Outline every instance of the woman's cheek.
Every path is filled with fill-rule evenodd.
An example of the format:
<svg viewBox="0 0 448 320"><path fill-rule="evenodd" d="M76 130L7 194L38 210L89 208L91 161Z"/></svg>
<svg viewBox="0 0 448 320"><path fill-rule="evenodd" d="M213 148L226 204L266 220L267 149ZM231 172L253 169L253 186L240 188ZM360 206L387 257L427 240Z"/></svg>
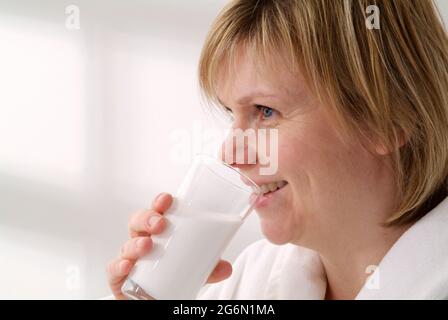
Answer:
<svg viewBox="0 0 448 320"><path fill-rule="evenodd" d="M300 169L306 162L309 151L307 146L301 138L297 136L289 136L285 135L279 137L278 154L280 173L282 176L287 174L287 172L280 172L283 171L287 171L296 169ZM284 179L287 179L286 175Z"/></svg>

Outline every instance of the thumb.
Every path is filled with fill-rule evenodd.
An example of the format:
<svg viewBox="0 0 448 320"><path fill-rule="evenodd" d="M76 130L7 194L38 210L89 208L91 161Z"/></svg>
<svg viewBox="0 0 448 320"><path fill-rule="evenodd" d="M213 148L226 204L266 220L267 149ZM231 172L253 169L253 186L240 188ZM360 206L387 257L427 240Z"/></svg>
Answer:
<svg viewBox="0 0 448 320"><path fill-rule="evenodd" d="M232 266L229 262L224 260L220 260L217 264L215 268L212 272L208 278L207 283L214 283L222 281L228 278L232 273Z"/></svg>

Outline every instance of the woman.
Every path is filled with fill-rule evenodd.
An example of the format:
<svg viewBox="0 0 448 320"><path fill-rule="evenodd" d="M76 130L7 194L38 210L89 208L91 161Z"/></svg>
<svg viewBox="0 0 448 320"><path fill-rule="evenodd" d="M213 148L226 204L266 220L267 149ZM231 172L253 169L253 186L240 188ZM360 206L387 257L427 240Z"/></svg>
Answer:
<svg viewBox="0 0 448 320"><path fill-rule="evenodd" d="M214 23L205 44L199 66L201 87L209 99L231 113L234 128L278 129L278 171L272 176L258 176L259 164L232 164L261 185L285 180L286 186L270 194L269 200L256 208L265 239L248 247L232 265L222 260L208 279L211 284L199 299L283 299L448 298L448 202L447 198L448 175L448 39L431 0L373 1L376 7L368 9L372 1L363 0L341 1L308 0L237 0L229 3ZM120 286L137 258L151 250L150 235L164 232L163 212L171 205L172 197L164 193L154 201L152 209L139 212L129 222L131 238L123 247L120 257L109 265L108 272L111 289L116 298L121 299ZM368 27L372 18L367 12L377 12L376 27Z"/></svg>

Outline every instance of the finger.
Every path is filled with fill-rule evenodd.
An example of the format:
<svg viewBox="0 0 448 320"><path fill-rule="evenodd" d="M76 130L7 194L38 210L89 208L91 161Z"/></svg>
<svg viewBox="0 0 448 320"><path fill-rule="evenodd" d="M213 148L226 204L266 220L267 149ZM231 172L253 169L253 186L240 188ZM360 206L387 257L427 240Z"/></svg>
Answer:
<svg viewBox="0 0 448 320"><path fill-rule="evenodd" d="M146 254L151 250L152 246L152 239L149 237L137 237L127 241L121 248L121 259L136 260Z"/></svg>
<svg viewBox="0 0 448 320"><path fill-rule="evenodd" d="M112 292L116 299L126 299L126 296L123 295L121 291L121 287L128 274L130 273L135 262L128 260L117 259L108 264L107 269L108 281Z"/></svg>
<svg viewBox="0 0 448 320"><path fill-rule="evenodd" d="M173 198L171 194L163 192L164 193L159 194L154 200L152 204L152 209L160 213L164 213L171 205L173 201Z"/></svg>
<svg viewBox="0 0 448 320"><path fill-rule="evenodd" d="M150 209L146 210L141 210L131 216L128 227L129 231L130 238L141 236L147 236L153 234L158 234L163 230L165 226L165 222L161 214L153 210Z"/></svg>
<svg viewBox="0 0 448 320"><path fill-rule="evenodd" d="M229 262L224 260L220 260L217 264L215 268L212 272L208 278L207 283L212 283L219 282L226 279L227 278L232 274L232 266Z"/></svg>

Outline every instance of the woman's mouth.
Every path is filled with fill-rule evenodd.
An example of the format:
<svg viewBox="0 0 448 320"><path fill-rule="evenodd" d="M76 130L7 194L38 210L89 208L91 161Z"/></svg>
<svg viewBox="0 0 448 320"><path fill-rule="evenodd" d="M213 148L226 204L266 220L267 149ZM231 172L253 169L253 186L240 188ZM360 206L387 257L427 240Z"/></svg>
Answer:
<svg viewBox="0 0 448 320"><path fill-rule="evenodd" d="M266 184L261 185L260 188L262 193L265 194L272 193L284 187L287 183L286 181L282 180L283 181L274 182Z"/></svg>
<svg viewBox="0 0 448 320"><path fill-rule="evenodd" d="M273 182L265 184L260 185L260 189L262 194L259 198L257 202L255 204L255 208L260 208L266 206L274 196L275 195L281 191L284 187L288 185L288 182L284 180L280 180L282 181Z"/></svg>

